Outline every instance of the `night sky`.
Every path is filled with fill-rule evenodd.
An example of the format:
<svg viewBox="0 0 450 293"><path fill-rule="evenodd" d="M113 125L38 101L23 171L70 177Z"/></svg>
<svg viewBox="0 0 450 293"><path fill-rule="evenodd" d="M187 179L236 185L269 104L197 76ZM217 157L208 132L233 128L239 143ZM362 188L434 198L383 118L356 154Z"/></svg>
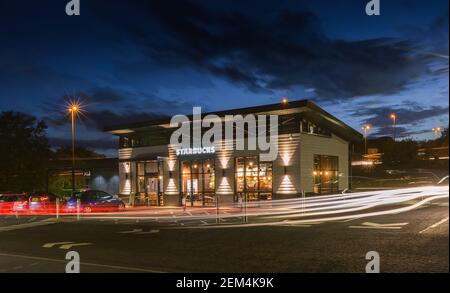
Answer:
<svg viewBox="0 0 450 293"><path fill-rule="evenodd" d="M64 105L69 96L84 100L86 113L78 126L77 139L79 143L113 156L117 147L116 138L101 131L104 126L182 113L190 113L193 106L203 106L204 112L279 102L285 96L292 100L309 98L359 131L365 122L375 125L370 136L391 135L389 114L396 111L398 118L397 135L417 139L433 138L432 127L448 125L449 108L448 63L449 46L448 31L448 0L415 1L411 0L381 0L381 16L366 16L364 7L369 0L315 1L281 1L211 0L207 1L81 0L81 16L68 17L65 13L66 0L40 0L30 1L0 0L0 111L12 110L29 113L45 120L49 126L48 135L53 147L68 144L70 140L70 125Z"/></svg>

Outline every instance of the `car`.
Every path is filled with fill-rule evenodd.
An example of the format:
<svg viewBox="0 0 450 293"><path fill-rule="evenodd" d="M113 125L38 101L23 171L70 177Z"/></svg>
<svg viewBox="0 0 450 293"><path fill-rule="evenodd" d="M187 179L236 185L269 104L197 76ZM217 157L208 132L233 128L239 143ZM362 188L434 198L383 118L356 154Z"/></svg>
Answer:
<svg viewBox="0 0 450 293"><path fill-rule="evenodd" d="M0 213L20 212L24 212L28 211L28 200L29 196L25 193L3 193L1 194L0 195Z"/></svg>
<svg viewBox="0 0 450 293"><path fill-rule="evenodd" d="M119 198L112 195L106 192L98 190L87 190L85 191L75 192L66 203L64 211L70 213L77 213L77 205L79 201L79 211L84 213L97 212L115 211L124 209L125 205L123 201Z"/></svg>
<svg viewBox="0 0 450 293"><path fill-rule="evenodd" d="M34 192L29 194L29 211L32 212L36 212L51 213L56 212L56 205L58 200L61 205L63 204L64 200L56 195L52 193L42 192Z"/></svg>

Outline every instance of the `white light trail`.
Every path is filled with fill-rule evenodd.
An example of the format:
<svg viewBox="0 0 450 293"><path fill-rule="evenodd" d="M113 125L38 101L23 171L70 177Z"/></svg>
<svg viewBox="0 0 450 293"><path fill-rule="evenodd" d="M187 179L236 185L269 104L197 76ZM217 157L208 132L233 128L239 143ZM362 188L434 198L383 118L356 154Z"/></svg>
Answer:
<svg viewBox="0 0 450 293"><path fill-rule="evenodd" d="M344 220L401 212L408 211L433 200L449 197L449 186L429 186L392 190L365 192L342 195L317 196L313 197L277 200L248 204L247 213L244 209L232 208L219 210L220 219L231 219L245 216L258 223L242 224L233 224L205 225L206 221L217 219L216 210L212 208L210 213L205 213L205 209L191 209L185 212L181 210L134 211L115 213L98 213L86 215L82 218L89 220L101 219L106 220L146 220L161 223L170 223L188 221L200 221L202 228L215 227L227 228L232 227L246 227L274 225L285 225L287 220L290 224L306 224L314 222ZM389 208L400 204L408 206L404 207L391 209ZM418 200L419 202L411 203Z"/></svg>

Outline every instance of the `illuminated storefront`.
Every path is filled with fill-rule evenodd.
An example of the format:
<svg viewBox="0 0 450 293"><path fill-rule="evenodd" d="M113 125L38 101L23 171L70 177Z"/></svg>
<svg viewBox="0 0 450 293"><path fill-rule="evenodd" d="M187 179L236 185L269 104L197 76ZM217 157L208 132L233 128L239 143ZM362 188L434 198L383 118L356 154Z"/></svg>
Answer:
<svg viewBox="0 0 450 293"><path fill-rule="evenodd" d="M189 206L215 206L219 200L222 204L237 202L241 200L255 201L297 197L306 194L332 194L350 187L350 152L353 143L362 139L360 134L310 101L296 101L283 104L276 104L212 113L222 117L229 115L278 115L278 154L274 160L266 161L261 159L259 150L239 150L222 147L235 143L224 139L215 146L195 148L179 148L170 144L170 137L176 128L170 127L170 118L113 127L106 130L120 138L119 157L120 195L133 197L133 203L162 206L169 206L185 204Z"/></svg>

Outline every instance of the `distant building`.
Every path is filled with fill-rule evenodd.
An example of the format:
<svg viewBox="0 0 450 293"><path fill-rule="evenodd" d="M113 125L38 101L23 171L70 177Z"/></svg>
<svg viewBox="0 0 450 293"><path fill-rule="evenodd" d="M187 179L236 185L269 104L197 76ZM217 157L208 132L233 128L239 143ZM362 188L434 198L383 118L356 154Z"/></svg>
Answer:
<svg viewBox="0 0 450 293"><path fill-rule="evenodd" d="M119 189L118 158L83 158L75 160L75 173L76 189L93 189L105 191L111 194L115 195L119 193ZM70 192L72 188L72 161L67 159L52 160L47 170L47 189L52 192L60 194Z"/></svg>
<svg viewBox="0 0 450 293"><path fill-rule="evenodd" d="M417 154L420 159L425 160L449 160L449 146L440 146L438 147L432 147L420 148L417 150Z"/></svg>

